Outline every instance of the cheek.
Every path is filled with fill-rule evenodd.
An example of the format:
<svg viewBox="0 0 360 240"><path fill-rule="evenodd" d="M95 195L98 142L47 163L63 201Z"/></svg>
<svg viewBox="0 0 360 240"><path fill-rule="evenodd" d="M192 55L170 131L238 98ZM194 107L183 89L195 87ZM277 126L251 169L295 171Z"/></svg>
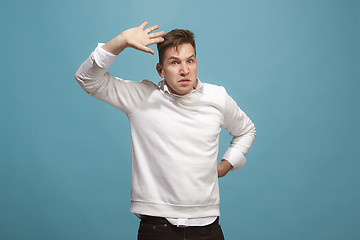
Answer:
<svg viewBox="0 0 360 240"><path fill-rule="evenodd" d="M195 65L192 69L192 72L196 75L198 71L198 67L196 66Z"/></svg>
<svg viewBox="0 0 360 240"><path fill-rule="evenodd" d="M170 70L166 71L166 75L169 77L173 77L176 76L177 72L175 69L168 69Z"/></svg>

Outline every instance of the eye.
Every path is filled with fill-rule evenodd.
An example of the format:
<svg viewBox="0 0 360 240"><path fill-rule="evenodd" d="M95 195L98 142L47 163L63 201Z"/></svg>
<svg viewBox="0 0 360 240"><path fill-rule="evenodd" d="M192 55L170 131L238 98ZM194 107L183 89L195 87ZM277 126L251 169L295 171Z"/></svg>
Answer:
<svg viewBox="0 0 360 240"><path fill-rule="evenodd" d="M179 63L176 61L171 62L172 65L175 65Z"/></svg>
<svg viewBox="0 0 360 240"><path fill-rule="evenodd" d="M188 61L189 63L193 63L196 62L192 59L189 59Z"/></svg>

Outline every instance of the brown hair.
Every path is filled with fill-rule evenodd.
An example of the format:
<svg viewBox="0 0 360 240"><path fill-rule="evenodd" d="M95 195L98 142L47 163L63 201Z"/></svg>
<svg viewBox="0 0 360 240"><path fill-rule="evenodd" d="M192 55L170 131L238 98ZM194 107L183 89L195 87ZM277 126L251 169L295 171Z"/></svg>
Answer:
<svg viewBox="0 0 360 240"><path fill-rule="evenodd" d="M192 31L181 29L175 29L171 31L162 36L164 39L164 41L157 44L157 47L159 55L159 63L162 64L164 60L164 55L166 50L171 47L175 47L177 49L178 46L182 44L188 43L192 45L194 49L196 55L196 49L194 35Z"/></svg>

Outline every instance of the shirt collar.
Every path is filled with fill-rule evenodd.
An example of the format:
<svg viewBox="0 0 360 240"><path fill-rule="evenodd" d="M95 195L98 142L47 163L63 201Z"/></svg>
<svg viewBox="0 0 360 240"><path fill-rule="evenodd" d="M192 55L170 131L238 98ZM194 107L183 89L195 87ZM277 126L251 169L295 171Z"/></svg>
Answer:
<svg viewBox="0 0 360 240"><path fill-rule="evenodd" d="M160 81L157 85L158 88L164 92L166 92L172 95L179 96L179 95L171 93L169 90L168 86L166 84L165 80L161 80L163 81ZM195 89L194 89L190 92L191 93L195 91L202 92L203 88L203 84L199 79L198 77L197 79L197 84ZM185 95L188 95L190 93L187 94Z"/></svg>

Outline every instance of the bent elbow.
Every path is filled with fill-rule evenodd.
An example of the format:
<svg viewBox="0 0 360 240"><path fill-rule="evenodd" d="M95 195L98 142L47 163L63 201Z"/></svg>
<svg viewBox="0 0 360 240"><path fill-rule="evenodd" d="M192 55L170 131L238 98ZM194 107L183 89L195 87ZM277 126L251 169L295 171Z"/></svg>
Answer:
<svg viewBox="0 0 360 240"><path fill-rule="evenodd" d="M256 130L255 125L253 125L253 129L252 130L254 138L256 137Z"/></svg>
<svg viewBox="0 0 360 240"><path fill-rule="evenodd" d="M77 82L81 87L87 94L92 95L94 94L94 89L92 85L86 77L78 70L75 74L74 77Z"/></svg>

